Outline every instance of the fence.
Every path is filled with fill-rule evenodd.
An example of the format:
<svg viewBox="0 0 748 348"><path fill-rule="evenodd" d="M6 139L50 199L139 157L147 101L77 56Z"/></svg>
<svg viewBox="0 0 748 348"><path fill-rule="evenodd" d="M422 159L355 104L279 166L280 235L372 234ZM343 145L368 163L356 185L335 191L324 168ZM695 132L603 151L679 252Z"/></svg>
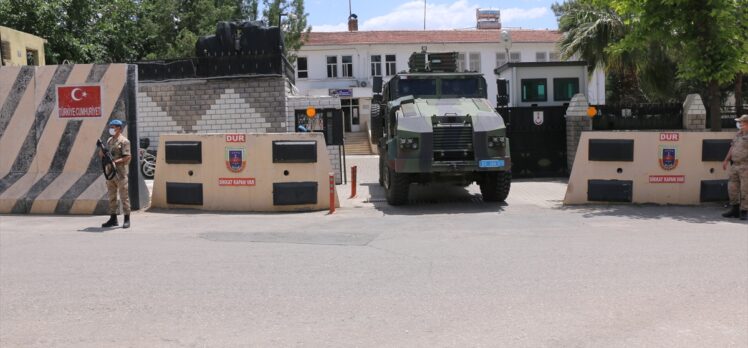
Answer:
<svg viewBox="0 0 748 348"><path fill-rule="evenodd" d="M681 104L677 103L669 103L667 104L649 104L627 105L602 105L596 106L598 113L593 119L593 130L678 130L683 129L683 108Z"/></svg>
<svg viewBox="0 0 748 348"><path fill-rule="evenodd" d="M283 75L293 83L295 82L295 71L292 64L282 54L262 54L258 55L235 55L203 57L175 60L146 61L138 62L138 81L158 81L178 79L201 78L221 77L241 75Z"/></svg>
<svg viewBox="0 0 748 348"><path fill-rule="evenodd" d="M736 124L734 119L742 115L737 115L737 111L735 106L722 106L720 112L721 125L722 129L736 128ZM707 129L711 128L711 117L707 116L706 123ZM742 109L744 114L748 113L748 104L745 104ZM707 108L707 112L709 115L709 111Z"/></svg>

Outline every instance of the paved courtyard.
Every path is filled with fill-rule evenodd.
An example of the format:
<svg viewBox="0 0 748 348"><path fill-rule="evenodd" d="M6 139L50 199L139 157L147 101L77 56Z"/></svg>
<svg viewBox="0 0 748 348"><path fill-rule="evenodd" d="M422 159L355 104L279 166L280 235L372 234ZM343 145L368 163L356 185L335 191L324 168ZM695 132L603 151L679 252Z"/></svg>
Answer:
<svg viewBox="0 0 748 348"><path fill-rule="evenodd" d="M0 347L101 346L194 347L299 346L312 347L452 347L475 346L508 347L748 347L748 224L720 218L721 206L690 207L607 205L563 207L564 180L516 180L505 204L483 204L476 188L414 188L413 206L389 207L377 182L375 157L350 157L347 165L357 165L362 175L358 198L348 199L349 185L338 187L343 206L333 216L323 212L295 214L221 214L180 211L136 212L131 230L98 228L103 217L0 216Z"/></svg>

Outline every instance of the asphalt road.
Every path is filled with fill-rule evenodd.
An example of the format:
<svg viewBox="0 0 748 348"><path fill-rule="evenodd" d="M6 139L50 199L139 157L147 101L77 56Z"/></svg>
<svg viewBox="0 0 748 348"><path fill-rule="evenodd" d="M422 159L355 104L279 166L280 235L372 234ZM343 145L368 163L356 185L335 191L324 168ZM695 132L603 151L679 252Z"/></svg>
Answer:
<svg viewBox="0 0 748 348"><path fill-rule="evenodd" d="M506 204L482 204L475 188L414 189L416 205L396 208L387 206L371 172L377 161L364 157L348 159L364 172L358 198L343 201L343 208L331 216L323 212L296 214L210 214L185 211L135 213L131 230L97 228L103 217L0 216L0 347L248 347L380 347L748 347L748 224L719 218L721 207L600 206L562 207L564 181L515 181ZM342 198L349 186L341 186Z"/></svg>

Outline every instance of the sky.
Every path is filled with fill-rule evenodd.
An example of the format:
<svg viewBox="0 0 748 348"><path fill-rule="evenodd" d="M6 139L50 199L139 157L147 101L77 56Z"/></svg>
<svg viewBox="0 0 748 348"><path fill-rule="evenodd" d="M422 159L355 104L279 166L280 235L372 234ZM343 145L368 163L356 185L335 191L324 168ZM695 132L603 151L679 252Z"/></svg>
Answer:
<svg viewBox="0 0 748 348"><path fill-rule="evenodd" d="M560 0L426 0L426 29L457 29L476 28L475 8L485 8L500 9L502 26L507 27L531 29L557 29L556 19L550 7L555 2L563 2ZM424 0L350 0L353 13L359 16L359 30L423 30ZM347 20L349 13L349 0L305 0L306 12L309 13L308 22L313 31L347 31Z"/></svg>

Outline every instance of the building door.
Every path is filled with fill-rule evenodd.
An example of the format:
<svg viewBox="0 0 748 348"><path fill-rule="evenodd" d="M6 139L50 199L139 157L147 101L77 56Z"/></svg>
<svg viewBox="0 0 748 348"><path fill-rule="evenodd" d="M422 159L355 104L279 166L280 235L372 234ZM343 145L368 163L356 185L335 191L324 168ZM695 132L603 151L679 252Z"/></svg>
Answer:
<svg viewBox="0 0 748 348"><path fill-rule="evenodd" d="M566 127L565 118L566 106L557 106L555 107L521 107L499 108L498 111L507 123L507 133L510 143L512 167L512 174L514 178L543 177L567 177L566 148Z"/></svg>
<svg viewBox="0 0 748 348"><path fill-rule="evenodd" d="M359 99L341 99L341 108L344 115L345 121L345 128L346 132L361 132L359 110Z"/></svg>

